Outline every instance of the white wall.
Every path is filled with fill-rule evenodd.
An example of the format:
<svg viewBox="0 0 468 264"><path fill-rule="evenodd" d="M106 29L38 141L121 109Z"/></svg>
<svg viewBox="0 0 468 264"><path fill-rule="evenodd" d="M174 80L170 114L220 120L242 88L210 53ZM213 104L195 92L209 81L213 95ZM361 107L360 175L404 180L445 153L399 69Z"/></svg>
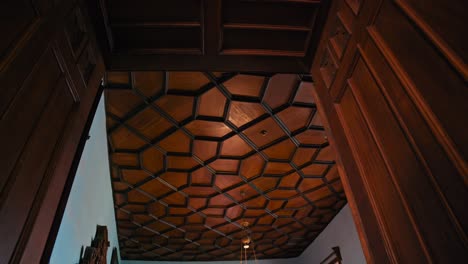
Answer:
<svg viewBox="0 0 468 264"><path fill-rule="evenodd" d="M96 225L107 225L110 244L108 252L108 261L109 263L113 247L118 247L118 243L114 213L108 159L104 104L104 97L102 97L96 113L89 133L90 138L86 143L77 171L67 203L62 221L50 260L51 264L75 264L79 262L81 247L89 246L96 230Z"/></svg>
<svg viewBox="0 0 468 264"><path fill-rule="evenodd" d="M259 260L258 264L318 264L330 254L332 253L332 247L339 246L343 259L343 264L362 264L366 263L365 259L358 236L352 217L351 212L347 204L335 217L332 221L316 239L299 257L290 259ZM239 261L209 262L181 262L135 261L122 261L122 264L208 264L234 264L239 263Z"/></svg>
<svg viewBox="0 0 468 264"><path fill-rule="evenodd" d="M343 264L361 264L366 263L365 259L352 216L351 211L347 204L335 217L332 221L307 249L301 255L298 260L298 263L303 264L312 264L319 263L331 253L332 253L332 247L339 246L343 260Z"/></svg>

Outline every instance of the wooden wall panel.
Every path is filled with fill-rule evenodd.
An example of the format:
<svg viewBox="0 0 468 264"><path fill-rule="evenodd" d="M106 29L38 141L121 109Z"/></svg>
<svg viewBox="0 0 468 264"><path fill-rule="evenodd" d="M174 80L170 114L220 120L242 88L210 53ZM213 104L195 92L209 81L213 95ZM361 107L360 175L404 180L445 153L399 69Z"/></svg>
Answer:
<svg viewBox="0 0 468 264"><path fill-rule="evenodd" d="M468 113L468 104L464 103L468 100L467 83L460 73L454 70L449 62L438 51L431 43L426 41L425 36L419 32L417 27L413 26L410 20L405 19L405 14L395 4L385 1L369 32L376 43L381 44L381 49L387 56L392 64L399 70L397 74L403 78L409 94L415 100L418 107L448 153L455 159L462 170L467 174L466 160L468 160L468 137L466 137L466 122L458 122L459 113ZM429 79L428 73L438 73L431 75Z"/></svg>
<svg viewBox="0 0 468 264"><path fill-rule="evenodd" d="M285 73L298 72L306 73L314 56L320 34L330 1L263 1L215 0L139 1L135 2L121 1L90 1L95 22L107 67L111 70L161 70L238 71L285 72Z"/></svg>
<svg viewBox="0 0 468 264"><path fill-rule="evenodd" d="M348 199L353 210L368 261L372 263L390 262L395 263L450 263L467 257L467 214L462 202L468 199L467 183L466 136L468 125L463 116L467 111L465 102L468 96L466 78L466 64L459 46L467 42L465 37L451 35L459 20L459 13L447 4L437 4L441 9L421 5L420 1L398 1L384 0L353 5L350 1L336 1L333 6L317 53L325 57L315 59L312 69L317 94L327 116L332 144L341 155L337 165L345 171L342 177ZM337 42L335 32L344 32L337 20L344 26L346 39ZM366 210L366 200L361 198L363 189L367 194L373 214ZM443 24L435 25L435 14L442 19ZM328 61L332 61L333 71L329 71ZM346 43L342 49L336 43ZM452 6L463 5L461 0ZM450 32L441 33L442 28ZM363 185L356 184L360 179Z"/></svg>
<svg viewBox="0 0 468 264"><path fill-rule="evenodd" d="M27 217L31 212L24 208L31 208L39 188L44 179L50 172L48 169L55 151L60 150L59 145L62 132L73 105L73 100L66 86L65 80L62 78L58 83L54 92L50 97L46 107L44 108L36 126L29 137L26 145L23 149L20 157L21 163L16 165L16 167L11 175L15 179L11 179L7 190L3 189L3 194L8 194L2 198L3 205L0 213L0 217L3 219L0 231L6 240L12 240L19 236L26 222ZM5 251L2 250L2 256L8 256ZM39 155L41 159L36 159ZM17 209L22 207L22 211Z"/></svg>
<svg viewBox="0 0 468 264"><path fill-rule="evenodd" d="M466 11L468 8L468 2L464 1L450 1L452 2L440 1L434 2L429 5L423 0L399 0L394 2L405 14L426 36L432 43L460 73L461 71L466 80L468 74L466 66L468 59L468 52L466 48L468 45L468 40L464 32L460 32L466 23Z"/></svg>
<svg viewBox="0 0 468 264"><path fill-rule="evenodd" d="M7 42L2 42L0 62L0 82L3 88L0 103L0 143L3 147L0 158L0 232L2 239L0 246L0 263L39 263L43 255L47 260L47 253L43 254L50 234L53 246L54 234L59 226L52 226L56 215L59 223L62 210L58 207L69 175L73 175L72 163L84 142L82 135L91 110L98 94L100 81L104 70L91 29L89 20L80 2L74 1L63 1L59 3L37 1L23 5L7 1L2 3L2 12L7 12L8 21L4 23ZM20 22L15 22L14 17L21 18ZM68 191L64 191L64 196L68 196Z"/></svg>
<svg viewBox="0 0 468 264"><path fill-rule="evenodd" d="M407 217L403 203L399 197L398 190L390 187L395 185L392 181L391 173L385 165L385 157L378 155L379 149L378 142L372 140L373 134L367 122L369 122L366 117L360 105L362 102L356 100L354 89L348 87L344 93L337 110L345 130L352 150L364 182L364 189L367 191L372 202L373 209L376 213L380 227L385 243L391 247L393 261L398 262L402 260L397 256L395 252L401 252L406 253L407 258L413 256L413 260L418 260L423 263L424 253L415 246L418 244L418 239L411 227L411 223L407 221ZM413 252L405 252L404 248L414 248ZM397 239L395 238L404 234L404 239ZM398 233L390 232L396 229L400 229ZM357 71L362 70L357 67Z"/></svg>
<svg viewBox="0 0 468 264"><path fill-rule="evenodd" d="M16 161L21 153L21 149L26 142L34 126L40 115L42 109L45 105L57 82L61 74L60 67L58 64L51 48L47 49L29 77L24 84L25 88L19 92L12 101L9 106L5 106L5 110L3 111L1 127L2 127L2 133L6 136L1 138L0 144L4 146L4 150L1 153L0 165L4 171L0 177L0 188L2 189L7 181L7 177L11 174ZM22 111L26 105L32 110L31 115L23 116ZM23 129L18 130L19 126Z"/></svg>

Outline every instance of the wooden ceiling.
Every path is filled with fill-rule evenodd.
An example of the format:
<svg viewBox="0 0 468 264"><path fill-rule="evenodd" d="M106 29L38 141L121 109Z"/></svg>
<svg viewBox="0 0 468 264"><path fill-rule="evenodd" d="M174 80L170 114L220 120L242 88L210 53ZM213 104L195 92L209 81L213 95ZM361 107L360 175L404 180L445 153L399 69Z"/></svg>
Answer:
<svg viewBox="0 0 468 264"><path fill-rule="evenodd" d="M286 258L298 256L314 240L346 202L345 197L334 160L334 154L328 142L311 92L313 85L307 76L288 74L261 75L236 73L199 72L109 72L106 78L106 108L112 182L121 255L123 259L166 260L235 260L240 258L240 240L245 233L240 224L244 219L251 224L250 232L258 258Z"/></svg>
<svg viewBox="0 0 468 264"><path fill-rule="evenodd" d="M101 1L89 1L92 15L108 70L168 70L235 71L242 69L251 71L308 73L326 16L329 1L307 0L244 1L240 0L178 0L164 1L142 0L129 1L123 0Z"/></svg>

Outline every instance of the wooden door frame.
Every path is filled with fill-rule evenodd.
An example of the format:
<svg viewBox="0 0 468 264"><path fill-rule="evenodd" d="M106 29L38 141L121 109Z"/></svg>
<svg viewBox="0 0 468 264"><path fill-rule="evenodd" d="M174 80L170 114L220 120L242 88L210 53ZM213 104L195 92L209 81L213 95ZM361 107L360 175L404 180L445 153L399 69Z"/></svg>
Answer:
<svg viewBox="0 0 468 264"><path fill-rule="evenodd" d="M351 210L366 259L371 263L388 258L387 247L383 241L379 239L380 233L379 228L373 207L371 205L372 202L365 191L360 192L356 191L364 188L363 178L353 156L353 151L348 144L345 133L341 124L335 108L334 103L330 98L328 91L325 87L318 87L312 96L317 100L317 106L323 115L322 118L329 136L330 145L334 148L337 155L337 163L339 172ZM93 101L91 109L86 119L86 123L82 133L65 183L62 189L54 189L54 193L62 193L54 198L47 199L40 204L41 208L53 208L54 219L50 228L49 222L36 219L34 223L29 223L35 230L44 229L40 234L36 234L35 239L45 240L47 236L47 241L44 249L39 247L31 248L29 244L27 255L41 256L41 263L48 263L51 255L60 226L80 160L87 140L88 134L98 106L98 104L102 97L104 87L101 85ZM51 190L54 182L47 186L46 191ZM173 70L177 70L176 66ZM370 215L373 217L365 217ZM369 215L364 215L364 212ZM188 70L184 68L182 70Z"/></svg>
<svg viewBox="0 0 468 264"><path fill-rule="evenodd" d="M333 126L339 126L339 122L330 122L329 118L336 118L335 121L339 121L335 111L330 112L331 107L330 102L326 100L326 94L321 94L322 91L315 89L312 96L317 102L317 107L322 115L322 120L327 131L331 147L335 148L338 170L345 192L352 213L364 253L367 260L373 259L365 234L354 195L351 196L352 192L350 182L347 175L350 173L359 173L352 162L352 157L342 157L340 152L336 151L335 142L335 138L331 132ZM49 232L46 245L42 253L41 263L49 263L50 259L58 233L63 217L71 190L84 149L89 136L89 132L95 116L100 101L103 99L105 87L100 83L98 91L95 97L79 142L79 144L71 165L70 171L63 189L51 228ZM42 206L48 206L46 203ZM345 139L344 136L340 138Z"/></svg>
<svg viewBox="0 0 468 264"><path fill-rule="evenodd" d="M98 89L98 91L94 99L88 117L87 115L85 126L79 140L78 146L72 162L70 170L63 188L62 194L60 197L58 205L52 225L49 232L46 244L42 253L41 263L49 263L50 259L55 243L61 224L68 200L75 178L87 140L89 139L89 133L97 110L100 102L102 100L104 92L104 86L101 84Z"/></svg>

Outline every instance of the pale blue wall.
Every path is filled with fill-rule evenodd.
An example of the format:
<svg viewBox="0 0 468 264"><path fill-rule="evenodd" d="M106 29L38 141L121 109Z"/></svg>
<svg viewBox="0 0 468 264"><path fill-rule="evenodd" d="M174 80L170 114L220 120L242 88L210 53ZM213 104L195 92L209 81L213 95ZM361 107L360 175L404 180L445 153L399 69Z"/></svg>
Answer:
<svg viewBox="0 0 468 264"><path fill-rule="evenodd" d="M108 262L110 262L110 258L113 247L118 247L118 243L114 213L109 170L104 107L104 97L102 97L97 110L89 133L90 138L86 143L82 156L66 207L62 221L50 261L53 264L74 264L79 262L80 249L89 245L96 231L96 225L107 225L110 244L108 255Z"/></svg>
<svg viewBox="0 0 468 264"><path fill-rule="evenodd" d="M303 253L298 260L298 264L318 264L332 252L331 247L339 246L341 254L343 258L343 264L361 264L366 263L362 248L358 236L349 206L347 204L333 219L332 221L325 229Z"/></svg>
<svg viewBox="0 0 468 264"><path fill-rule="evenodd" d="M364 255L352 217L351 212L347 204L335 217L332 221L326 228L306 250L297 258L287 259L261 260L257 262L260 264L318 264L332 252L332 247L339 246L343 259L343 264L362 264L366 263ZM168 262L146 261L122 261L122 264L206 264L236 264L240 261L208 262Z"/></svg>

